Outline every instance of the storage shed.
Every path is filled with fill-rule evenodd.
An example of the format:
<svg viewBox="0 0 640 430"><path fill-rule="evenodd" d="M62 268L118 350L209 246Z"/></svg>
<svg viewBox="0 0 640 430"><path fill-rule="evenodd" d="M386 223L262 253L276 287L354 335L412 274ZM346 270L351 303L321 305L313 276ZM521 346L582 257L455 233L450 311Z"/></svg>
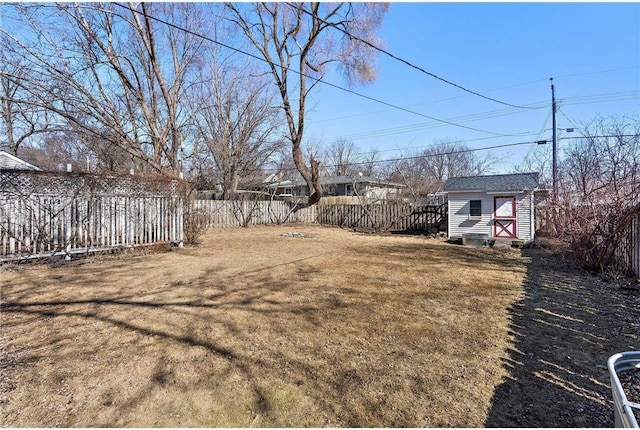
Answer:
<svg viewBox="0 0 640 430"><path fill-rule="evenodd" d="M466 236L485 237L489 240L515 240L527 243L533 240L535 235L534 212L534 192L537 188L539 183L539 173L520 173L514 174L475 176L448 178L443 189L448 194L448 236L450 240L460 239Z"/></svg>

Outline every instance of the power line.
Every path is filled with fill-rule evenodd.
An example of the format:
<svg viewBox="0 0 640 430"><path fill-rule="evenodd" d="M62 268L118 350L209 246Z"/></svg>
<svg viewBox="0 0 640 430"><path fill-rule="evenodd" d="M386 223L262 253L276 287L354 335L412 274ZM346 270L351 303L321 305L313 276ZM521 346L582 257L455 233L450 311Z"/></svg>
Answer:
<svg viewBox="0 0 640 430"><path fill-rule="evenodd" d="M402 161L451 155L495 149L533 144L540 145L538 144L546 143L551 139L544 139L546 140L528 141L505 144L476 148L469 148L444 152L429 154L425 154L379 160L360 162L344 163L332 165L323 165L323 167L354 166L364 164L377 164ZM634 134L630 135L605 135L591 136L561 137L557 140L579 139L602 138L627 137L640 137L637 135ZM264 169L271 171L276 171L279 169Z"/></svg>
<svg viewBox="0 0 640 430"><path fill-rule="evenodd" d="M562 107L559 107L558 110L564 117L564 118L568 120L569 122L575 129L579 130L581 129L580 128L576 126L574 122L569 118L568 117L563 110ZM580 132L584 137L584 135L580 130Z"/></svg>
<svg viewBox="0 0 640 430"><path fill-rule="evenodd" d="M386 152L398 152L412 150L416 150L420 149L433 147L434 143L430 144L410 147L397 148L381 150L375 151L379 153ZM460 144L479 141L483 140L494 139L499 139L499 137L493 137L492 136L479 138L471 139L460 140L456 139L452 143ZM369 155L372 151L372 150L364 152L357 152L353 155ZM523 131L522 135L532 134L534 133L524 133ZM532 142L536 143L540 140L537 139ZM550 130L549 128L544 131ZM437 145L437 142L434 144Z"/></svg>
<svg viewBox="0 0 640 430"><path fill-rule="evenodd" d="M433 157L480 151L494 149L532 144L542 144L542 142L547 143L548 139L545 140L529 141L495 145L491 146L476 148L469 148L445 152L430 154L426 154L411 156L394 158L382 160L377 160L366 162L366 164L382 163L400 161L429 157ZM628 135L624 134L622 135L608 135L586 136L570 136L557 138L558 140L579 139L606 138L629 137L638 137L638 135L632 134ZM358 163L346 163L346 165L350 165L363 164L360 162ZM333 164L326 167L335 167Z"/></svg>
<svg viewBox="0 0 640 430"><path fill-rule="evenodd" d="M433 128L441 126L441 124L434 122L421 123L408 125L362 132L346 136L342 135L328 140L334 140L339 137L348 138L354 140L387 136L392 135ZM465 115L450 119L450 121L456 121L457 123L474 121L523 113L519 110L509 109L503 109L499 110L481 113ZM526 135L534 132L522 132L516 133L504 134L498 137L510 137Z"/></svg>
<svg viewBox="0 0 640 430"><path fill-rule="evenodd" d="M428 122L362 132L350 135L344 135L336 136L327 140L331 141L340 138L347 138L351 140L358 140L389 136L434 128L440 126L435 122ZM576 105L590 103L597 103L631 99L636 99L638 92L618 92L616 93L607 93L567 98L562 99L563 104L570 105ZM502 109L455 117L448 120L458 123L462 123L512 115L522 112L521 110L509 108ZM344 117L332 118L331 121L335 121L384 112L385 111L380 111L356 115L352 115ZM502 135L505 137L522 136L534 133L532 132L522 132ZM330 119L320 120L316 120L310 119L309 123L316 123L326 121ZM544 124L539 132L539 137L546 129ZM550 109L544 122L548 121L551 115ZM542 101L535 104L546 104L546 101Z"/></svg>
<svg viewBox="0 0 640 430"><path fill-rule="evenodd" d="M533 144L539 145L548 143L551 139L537 140L495 145L477 148L468 148L443 152L427 154L421 154L409 156L392 158L381 160L362 161L337 164L322 164L322 167L329 168L343 166L356 166L364 164L378 164L403 161L443 156L474 152L495 149ZM557 138L559 140L584 139L609 138L618 138L623 137L638 138L640 135L634 134L619 134L617 135L605 135L583 136L569 136ZM278 172L283 169L277 168L264 168L264 172ZM458 141L455 143L463 143L472 141L471 139L466 141ZM368 153L356 153L353 155L365 155ZM416 149L421 147L414 148L403 148L406 149ZM431 144L424 147L431 147ZM483 139L492 139L489 137ZM477 141L482 139L473 139ZM386 152L395 150L387 150Z"/></svg>
<svg viewBox="0 0 640 430"><path fill-rule="evenodd" d="M285 3L289 6L305 13L335 29L343 33L352 39L356 40L370 47L375 50L384 54L404 64L429 76L461 90L490 101L511 107L521 109L539 109L541 108L516 105L498 100L487 96L466 88L460 85L450 81L424 69L422 67L415 65L408 61L393 54L386 50L376 46L370 42L352 34L335 24L326 21L311 12L291 3Z"/></svg>
<svg viewBox="0 0 640 430"><path fill-rule="evenodd" d="M464 153L474 152L478 151L494 149L537 143L533 141L528 141L526 142L520 142L507 144L495 145L486 147L476 148L470 148L437 153L431 154L426 154L382 160L367 162L367 164L401 161L415 159L434 157ZM352 163L355 164L362 164L360 163Z"/></svg>
<svg viewBox="0 0 640 430"><path fill-rule="evenodd" d="M310 119L309 121L314 123L335 121L340 120L360 117L384 113L389 111L392 109L385 109L383 110L373 111L362 113L339 117L328 118L318 119ZM457 99L466 96L456 96L447 98L434 100L427 102L413 104L408 107L421 106L431 104L440 103ZM540 102L531 103L530 106L537 105L541 105L534 108L537 109L544 108L549 103L546 101L538 101ZM520 112L522 109L505 108L498 110L487 111L487 113L493 112L510 111Z"/></svg>
<svg viewBox="0 0 640 430"><path fill-rule="evenodd" d="M569 77L582 76L596 74L613 72L627 70L637 69L640 67L638 66L628 66L630 67L625 67L613 69L609 69L589 72L576 73L572 74L568 74L556 76L556 78L562 78Z"/></svg>
<svg viewBox="0 0 640 430"><path fill-rule="evenodd" d="M519 113L523 113L521 109L507 108L500 109L463 115L458 117L450 118L449 121L456 121L461 120L470 121L496 117L499 116L510 115ZM386 112L384 111L379 111L341 117L331 118L332 119L315 120L311 119L310 122L315 123L331 121L336 121L363 116L372 115ZM430 123L423 123L417 125L424 125Z"/></svg>
<svg viewBox="0 0 640 430"><path fill-rule="evenodd" d="M594 94L590 95L571 97L565 97L560 100L564 105L574 105L628 100L640 97L640 92L636 91L628 91L626 92L621 92ZM308 121L314 123L334 121L384 113L390 111L387 109L383 110L375 111L339 117L319 119L320 120L309 119ZM408 107L420 106L430 104L439 103L456 99L465 96L459 96L435 100L427 102L414 104ZM504 115L509 115L513 113L514 109L502 109L500 110L494 110L485 112L486 114L504 112ZM544 100L532 103L529 106L537 105L536 109L544 108L548 107L548 101ZM529 83L517 84L512 86L526 85ZM484 113L470 114L470 116L475 115L481 115ZM451 120L456 120L463 117L451 118ZM549 79L543 79L539 81L547 81Z"/></svg>
<svg viewBox="0 0 640 430"><path fill-rule="evenodd" d="M636 100L640 99L640 92L630 92L626 93L612 93L612 95L604 97L587 96L574 98L563 103L566 105L577 105L599 103L603 103L620 101L629 100Z"/></svg>
<svg viewBox="0 0 640 430"><path fill-rule="evenodd" d="M541 138L544 132L549 130L551 130L546 128L548 122L552 115L552 109L550 109L547 114L544 120L543 124L540 129L536 136L536 140L539 141ZM534 152L537 147L537 145L535 146L531 146L524 157L525 161L527 159L532 152Z"/></svg>
<svg viewBox="0 0 640 430"><path fill-rule="evenodd" d="M498 133L467 126L444 120L414 111L370 96L365 95L349 89L326 81L320 78L316 78L302 73L293 69L282 66L282 68L306 78L312 79L318 82L326 85L357 96L389 107L439 122L453 126L492 135L506 137L511 136L508 134ZM210 42L260 61L270 63L265 59L260 57L198 33L187 29L151 15L147 14L144 16L160 23L203 39ZM112 3L122 8L138 14L142 14L142 12L118 3Z"/></svg>
<svg viewBox="0 0 640 430"><path fill-rule="evenodd" d="M563 140L582 139L586 139L609 138L621 138L632 137L636 138L640 137L640 135L636 134L617 134L615 135L596 135L590 136L592 135L580 136L571 136L561 137L557 139L559 140Z"/></svg>
<svg viewBox="0 0 640 430"><path fill-rule="evenodd" d="M535 141L527 141L525 142L520 142L507 144L503 144L477 148L469 148L436 153L393 158L381 160L376 160L361 162L344 163L332 165L322 165L322 167L329 168L343 166L355 166L365 164L378 164L402 161L434 157L452 155L501 148L525 145L539 143ZM281 169L274 168L269 169L263 169L266 171L278 171Z"/></svg>
<svg viewBox="0 0 640 430"><path fill-rule="evenodd" d="M449 121L433 117L374 98L320 79L309 76L289 68L285 69L299 75L340 90L393 108L430 119L437 122L494 135L500 137L507 137L512 135L492 132L462 125ZM210 42L260 61L268 63L266 59L218 41L214 39L171 23L151 15L145 15L150 19ZM426 156L439 156L509 147L536 143L538 144L544 141L528 141L508 144L496 145L486 147L460 150L442 153L432 154ZM426 155L404 157L382 160L376 160L367 163L383 163L406 160L421 158ZM510 104L491 99L499 103L518 109L539 109L542 107L524 107ZM113 4L137 14L141 14L142 12L118 3ZM582 138L588 137L563 137L558 140ZM592 138L617 137L615 136L589 136ZM634 135L622 135L619 137L638 137ZM583 98L596 97L598 96L586 96ZM462 87L461 88L468 92L472 92ZM385 54L390 55L390 53L384 52ZM480 94L475 94L486 98ZM587 102L596 102L592 100Z"/></svg>

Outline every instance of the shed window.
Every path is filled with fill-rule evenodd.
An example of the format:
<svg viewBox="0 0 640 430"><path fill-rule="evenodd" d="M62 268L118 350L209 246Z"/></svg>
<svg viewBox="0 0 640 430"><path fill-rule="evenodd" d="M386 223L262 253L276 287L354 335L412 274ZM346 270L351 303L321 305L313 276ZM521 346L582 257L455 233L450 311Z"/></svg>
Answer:
<svg viewBox="0 0 640 430"><path fill-rule="evenodd" d="M474 217L481 217L482 213L481 200L470 200L470 211L469 216Z"/></svg>

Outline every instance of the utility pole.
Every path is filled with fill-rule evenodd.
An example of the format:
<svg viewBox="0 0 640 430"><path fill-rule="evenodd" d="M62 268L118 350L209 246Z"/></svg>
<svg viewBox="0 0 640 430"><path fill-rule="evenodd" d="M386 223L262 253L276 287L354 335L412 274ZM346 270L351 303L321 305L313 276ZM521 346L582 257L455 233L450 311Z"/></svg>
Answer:
<svg viewBox="0 0 640 430"><path fill-rule="evenodd" d="M557 109L555 95L555 91L553 83L553 78L550 78L551 83L552 99L552 158L553 156L552 163L553 187L552 194L554 202L557 202L557 189L558 185L557 180L557 140L556 117L556 113Z"/></svg>

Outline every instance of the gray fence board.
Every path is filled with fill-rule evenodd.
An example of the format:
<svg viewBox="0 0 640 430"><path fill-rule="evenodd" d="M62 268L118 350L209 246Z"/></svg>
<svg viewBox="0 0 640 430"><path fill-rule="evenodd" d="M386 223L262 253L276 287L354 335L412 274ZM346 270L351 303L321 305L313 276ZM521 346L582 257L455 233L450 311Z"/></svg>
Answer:
<svg viewBox="0 0 640 430"><path fill-rule="evenodd" d="M0 176L0 259L7 260L44 256L60 253L69 254L173 241L182 242L183 206L185 202L177 181L128 177L102 177L90 175L24 171L1 171Z"/></svg>
<svg viewBox="0 0 640 430"><path fill-rule="evenodd" d="M269 224L300 223L332 225L344 227L374 229L379 231L394 230L437 230L446 219L446 205L424 206L396 203L364 205L332 205L320 204L293 211L290 203L279 201L216 201L198 200L186 201L177 181L155 179L151 181L132 177L100 177L93 175L24 171L1 171L0 179L0 261L45 256L59 253L68 254L89 252L165 242L182 242L184 231L185 203L189 212L198 211L198 220L205 228L226 228Z"/></svg>
<svg viewBox="0 0 640 430"><path fill-rule="evenodd" d="M202 212L204 220L204 225L209 228L227 228L257 225L289 223L293 222L306 223L316 223L317 211L316 206L301 209L295 212L287 202L279 201L259 201L241 200L235 201L213 200L196 200L192 203L194 209Z"/></svg>
<svg viewBox="0 0 640 430"><path fill-rule="evenodd" d="M414 205L403 203L385 203L381 204L353 205L318 205L318 222L327 225L334 225L351 228L357 228L372 229L380 231L424 231L439 230L442 224L446 222L447 210L447 205Z"/></svg>
<svg viewBox="0 0 640 430"><path fill-rule="evenodd" d="M615 267L629 275L633 275L640 278L640 214L637 214L629 225L623 230L618 235L615 239L616 246L614 250ZM555 207L550 207L540 206L535 208L536 234L555 236L561 236L563 228L569 224L569 220L566 213Z"/></svg>

